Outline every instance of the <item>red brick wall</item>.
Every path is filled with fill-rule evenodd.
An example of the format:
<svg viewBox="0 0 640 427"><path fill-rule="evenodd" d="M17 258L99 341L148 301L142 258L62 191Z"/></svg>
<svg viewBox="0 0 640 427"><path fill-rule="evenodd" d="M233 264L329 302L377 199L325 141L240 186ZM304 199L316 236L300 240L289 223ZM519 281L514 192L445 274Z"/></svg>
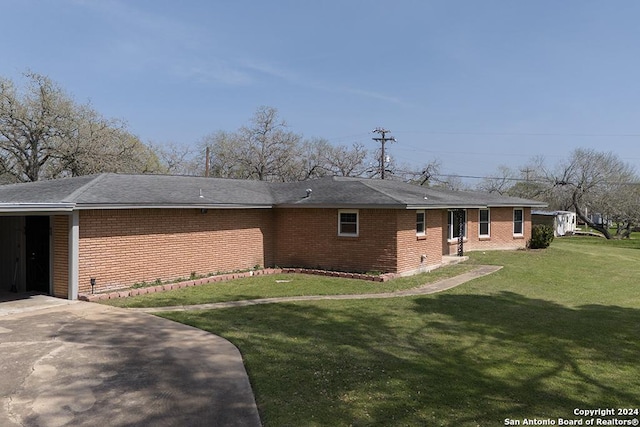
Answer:
<svg viewBox="0 0 640 427"><path fill-rule="evenodd" d="M396 260L398 256L396 240L397 222L397 211L381 209L359 209L359 237L346 237L338 236L338 209L283 209L275 209L276 234L275 265L282 267L300 267L359 272L375 271L384 272L397 272ZM413 227L415 231L415 218Z"/></svg>
<svg viewBox="0 0 640 427"><path fill-rule="evenodd" d="M442 214L440 210L425 210L426 228L425 236L416 236L416 210L397 210L398 235L398 273L415 271L421 268L437 265L442 262ZM423 255L426 255L423 261Z"/></svg>
<svg viewBox="0 0 640 427"><path fill-rule="evenodd" d="M69 249L68 245L69 239L69 216L59 215L51 217L53 255L52 259L53 279L53 295L57 297L64 298L68 298L69 270Z"/></svg>
<svg viewBox="0 0 640 427"><path fill-rule="evenodd" d="M531 237L531 208L523 208L524 213L523 236L514 236L513 231L513 214L514 208L510 207L503 208L490 208L490 236L479 238L479 209L467 209L467 238L464 244L464 250L488 250L511 249L525 248L527 243ZM444 223L444 227L443 234L445 253L453 254L457 254L457 240L449 242L447 242L448 233L447 228L447 212L443 213Z"/></svg>
<svg viewBox="0 0 640 427"><path fill-rule="evenodd" d="M152 282L157 279L166 280L190 276L191 272L205 274L253 268L256 264L262 267L272 263L272 211L265 209L245 209L211 210L204 214L198 209L133 209L129 210L93 210L80 212L79 292L90 291L90 278L95 276L97 283L96 291L106 288L130 285L141 281Z"/></svg>
<svg viewBox="0 0 640 427"><path fill-rule="evenodd" d="M97 290L153 281L189 277L191 273L205 274L245 269L261 266L300 267L362 272L373 271L401 273L435 265L442 261L442 253L456 254L456 242L447 242L447 210L426 210L426 237L416 237L416 210L359 209L359 235L355 237L338 236L338 209L283 209L266 209L210 210L203 215L198 209L145 209L80 211L79 292L90 292L90 277L97 278ZM531 209L524 208L524 237L513 237L513 208L492 208L491 213L491 236L480 240L478 236L478 209L467 210L467 236L464 250L500 249L524 247L531 236ZM54 216L53 221L54 261L54 295L66 297L68 278L68 216Z"/></svg>

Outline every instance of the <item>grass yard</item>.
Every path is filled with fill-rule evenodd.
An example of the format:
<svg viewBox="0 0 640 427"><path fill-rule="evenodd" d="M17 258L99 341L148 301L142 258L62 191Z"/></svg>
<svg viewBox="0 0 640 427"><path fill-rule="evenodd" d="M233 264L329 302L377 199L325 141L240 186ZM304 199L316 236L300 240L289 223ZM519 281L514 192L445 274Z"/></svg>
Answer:
<svg viewBox="0 0 640 427"><path fill-rule="evenodd" d="M176 290L132 297L99 301L104 304L128 308L139 307L160 307L220 302L288 296L358 294L389 292L413 288L426 283L430 283L469 271L473 267L465 264L459 264L416 276L401 278L383 283L352 279L342 279L325 276L298 274L282 274L257 276L210 284Z"/></svg>
<svg viewBox="0 0 640 427"><path fill-rule="evenodd" d="M347 426L351 425L412 426L506 426L507 420L575 418L573 408L640 408L640 241L612 242L586 238L558 239L545 251L527 251L471 253L470 264L498 264L506 266L500 271L439 294L381 300L358 300L285 303L207 311L163 313L163 316L221 335L238 346L244 357L265 426Z"/></svg>

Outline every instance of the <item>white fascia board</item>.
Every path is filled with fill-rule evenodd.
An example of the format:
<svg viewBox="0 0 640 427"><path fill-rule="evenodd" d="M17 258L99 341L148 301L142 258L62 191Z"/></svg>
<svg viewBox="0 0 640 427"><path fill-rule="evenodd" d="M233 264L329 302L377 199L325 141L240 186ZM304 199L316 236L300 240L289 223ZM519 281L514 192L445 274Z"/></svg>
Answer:
<svg viewBox="0 0 640 427"><path fill-rule="evenodd" d="M273 205L250 205L228 204L208 204L186 205L161 205L125 204L84 204L76 206L76 210L113 210L136 209L268 209L273 207Z"/></svg>
<svg viewBox="0 0 640 427"><path fill-rule="evenodd" d="M315 204L278 204L274 206L274 208L285 209L295 208L306 209L312 209L316 208L321 209L405 209L407 205L387 205L365 204L325 204L321 203Z"/></svg>
<svg viewBox="0 0 640 427"><path fill-rule="evenodd" d="M62 212L72 212L76 206L74 203L0 203L0 213L24 214L27 213L44 213L49 212L53 213Z"/></svg>
<svg viewBox="0 0 640 427"><path fill-rule="evenodd" d="M456 209L483 209L488 207L485 205L407 205L406 209L411 210L436 210L447 209L451 210Z"/></svg>
<svg viewBox="0 0 640 427"><path fill-rule="evenodd" d="M549 206L547 205L549 204L541 203L524 203L520 204L508 203L500 204L502 203L493 203L488 205L487 207L507 207L520 208L524 207L535 208L541 208Z"/></svg>

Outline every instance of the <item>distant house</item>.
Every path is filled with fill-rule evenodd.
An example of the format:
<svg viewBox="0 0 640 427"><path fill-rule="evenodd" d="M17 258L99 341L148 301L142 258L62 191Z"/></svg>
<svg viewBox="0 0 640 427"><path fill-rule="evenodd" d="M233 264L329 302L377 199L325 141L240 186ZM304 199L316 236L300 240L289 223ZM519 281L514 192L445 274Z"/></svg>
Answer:
<svg viewBox="0 0 640 427"><path fill-rule="evenodd" d="M295 183L271 183L255 181L174 176L101 174L66 179L0 186L0 291L37 291L75 300L79 293L90 293L93 281L95 292L145 281L168 280L198 274L205 274L271 266L316 268L360 272L373 271L410 274L436 267L442 263L443 256L456 253L460 230L463 235L465 250L523 248L531 234L531 208L545 207L539 202L476 192L441 191L393 181L334 177Z"/></svg>
<svg viewBox="0 0 640 427"><path fill-rule="evenodd" d="M558 237L572 234L576 231L577 223L576 213L569 211L554 211L532 210L532 225L542 224L551 226L554 231L554 236Z"/></svg>

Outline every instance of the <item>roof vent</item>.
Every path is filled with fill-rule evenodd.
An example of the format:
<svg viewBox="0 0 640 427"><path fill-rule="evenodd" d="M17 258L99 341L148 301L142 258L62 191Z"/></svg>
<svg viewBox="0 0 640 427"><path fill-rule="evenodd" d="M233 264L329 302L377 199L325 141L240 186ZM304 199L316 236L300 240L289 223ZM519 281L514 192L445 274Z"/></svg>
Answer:
<svg viewBox="0 0 640 427"><path fill-rule="evenodd" d="M310 197L311 193L312 193L312 189L308 188L307 190L306 188L306 196L307 198Z"/></svg>
<svg viewBox="0 0 640 427"><path fill-rule="evenodd" d="M200 189L199 192L199 198L204 198L202 191L202 189Z"/></svg>

